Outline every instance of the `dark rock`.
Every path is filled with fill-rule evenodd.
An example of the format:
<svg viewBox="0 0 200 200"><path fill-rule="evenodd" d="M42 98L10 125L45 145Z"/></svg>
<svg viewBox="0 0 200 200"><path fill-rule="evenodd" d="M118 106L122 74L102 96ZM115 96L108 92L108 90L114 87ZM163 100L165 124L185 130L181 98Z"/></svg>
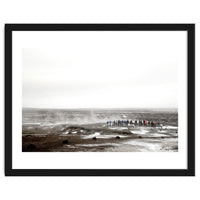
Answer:
<svg viewBox="0 0 200 200"><path fill-rule="evenodd" d="M30 144L27 146L27 150L28 150L32 151L36 149L36 145L32 144Z"/></svg>
<svg viewBox="0 0 200 200"><path fill-rule="evenodd" d="M116 136L116 139L120 139L120 136Z"/></svg>
<svg viewBox="0 0 200 200"><path fill-rule="evenodd" d="M161 136L162 139L166 138L162 136Z"/></svg>
<svg viewBox="0 0 200 200"><path fill-rule="evenodd" d="M68 144L68 140L64 140L63 143L64 144Z"/></svg>
<svg viewBox="0 0 200 200"><path fill-rule="evenodd" d="M174 150L178 150L178 146L173 146L172 149Z"/></svg>
<svg viewBox="0 0 200 200"><path fill-rule="evenodd" d="M142 136L139 136L139 138L142 138Z"/></svg>
<svg viewBox="0 0 200 200"><path fill-rule="evenodd" d="M98 138L94 137L91 139L95 140Z"/></svg>
<svg viewBox="0 0 200 200"><path fill-rule="evenodd" d="M124 135L128 135L132 133L129 132L123 132Z"/></svg>

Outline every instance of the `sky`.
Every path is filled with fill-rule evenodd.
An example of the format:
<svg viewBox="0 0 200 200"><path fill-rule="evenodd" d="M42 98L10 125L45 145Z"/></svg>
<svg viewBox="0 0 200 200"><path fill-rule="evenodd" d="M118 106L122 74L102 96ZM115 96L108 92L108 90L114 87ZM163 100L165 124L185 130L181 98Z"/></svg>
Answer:
<svg viewBox="0 0 200 200"><path fill-rule="evenodd" d="M59 32L32 35L32 39L36 41L36 45L24 48L22 50L22 101L23 107L48 108L178 108L178 73L180 42L184 42L178 32L152 31L153 32L142 31L117 31L113 32L109 31L99 32L101 31L89 32L75 31L68 32L66 31L61 33Z"/></svg>

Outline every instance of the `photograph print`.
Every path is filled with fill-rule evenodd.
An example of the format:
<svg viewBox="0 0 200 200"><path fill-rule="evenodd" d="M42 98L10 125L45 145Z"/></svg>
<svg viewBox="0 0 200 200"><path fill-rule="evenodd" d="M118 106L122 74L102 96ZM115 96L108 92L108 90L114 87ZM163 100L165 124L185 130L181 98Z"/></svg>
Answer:
<svg viewBox="0 0 200 200"><path fill-rule="evenodd" d="M186 67L187 45L186 34L176 31L66 31L60 32L41 33L38 37L41 41L41 45L32 45L22 48L21 52L22 76L22 147L22 152L179 152L179 130L180 78L181 68ZM43 42L44 36L47 43Z"/></svg>

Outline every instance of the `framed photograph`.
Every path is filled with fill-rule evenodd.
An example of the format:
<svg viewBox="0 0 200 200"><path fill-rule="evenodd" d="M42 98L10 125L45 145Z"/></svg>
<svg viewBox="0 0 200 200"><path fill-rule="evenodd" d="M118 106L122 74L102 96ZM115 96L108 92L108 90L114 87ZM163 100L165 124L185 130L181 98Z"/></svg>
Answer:
<svg viewBox="0 0 200 200"><path fill-rule="evenodd" d="M195 176L195 170L195 24L190 24L5 24L5 176L12 176Z"/></svg>

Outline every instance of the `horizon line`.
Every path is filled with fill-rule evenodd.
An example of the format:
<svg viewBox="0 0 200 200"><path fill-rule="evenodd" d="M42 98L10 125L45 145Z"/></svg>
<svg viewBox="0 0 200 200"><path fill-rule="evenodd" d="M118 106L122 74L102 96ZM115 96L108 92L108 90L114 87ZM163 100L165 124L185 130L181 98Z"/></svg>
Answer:
<svg viewBox="0 0 200 200"><path fill-rule="evenodd" d="M56 107L58 108L41 107L22 107L22 109L64 109L75 110L82 109L80 110L87 109L94 109L98 110L103 109L112 109L110 110L116 109L114 110L121 109L178 109L178 107L145 107L147 108L143 107L135 107L119 108L114 107L112 108L107 108L109 107L101 108L90 107L84 108L67 108L61 107L63 108Z"/></svg>

